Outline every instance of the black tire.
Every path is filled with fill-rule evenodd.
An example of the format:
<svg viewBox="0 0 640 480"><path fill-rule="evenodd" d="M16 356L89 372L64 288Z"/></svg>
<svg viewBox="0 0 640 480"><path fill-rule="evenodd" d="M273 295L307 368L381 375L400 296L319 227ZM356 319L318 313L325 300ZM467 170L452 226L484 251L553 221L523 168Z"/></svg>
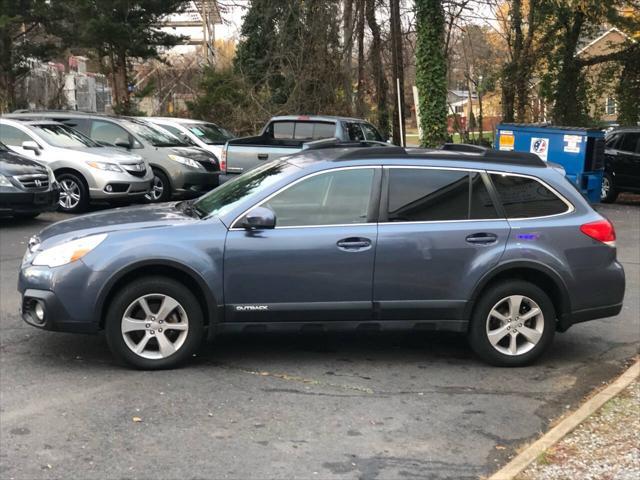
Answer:
<svg viewBox="0 0 640 480"><path fill-rule="evenodd" d="M58 205L58 210L65 213L80 213L86 211L89 205L89 190L83 178L74 173L63 173L55 177L60 186L61 190L60 195L60 199ZM79 197L77 201L72 201L72 206L65 206L65 200L67 191L66 188L67 184L69 186L73 185L73 191L78 193Z"/></svg>
<svg viewBox="0 0 640 480"><path fill-rule="evenodd" d="M619 192L616 189L613 175L609 172L604 172L603 177L603 182L600 199L602 203L612 203L616 201Z"/></svg>
<svg viewBox="0 0 640 480"><path fill-rule="evenodd" d="M529 365L538 358L551 344L555 333L556 317L554 306L548 295L541 289L535 285L521 280L511 280L502 282L489 286L481 295L474 309L468 334L468 339L471 347L482 360L492 365L503 367L517 367ZM524 326L532 326L526 322L539 322L543 324L541 336L531 349L520 354L509 355L501 352L498 348L509 349L504 345L493 346L489 339L487 330L490 312L500 301L514 295L520 295L526 297L536 303L541 310L542 318L536 315L535 319L524 321ZM510 330L503 338L509 343L511 336L516 336L516 342L520 341L524 348L528 346L526 337L521 333L512 334ZM512 324L517 328L523 325L516 321ZM527 303L523 302L523 309L527 309ZM510 328L511 322L504 326ZM525 311L518 314L525 315ZM490 322L496 322L495 318Z"/></svg>
<svg viewBox="0 0 640 480"><path fill-rule="evenodd" d="M148 202L153 203L165 202L171 200L172 194L172 190L170 182L167 176L164 172L158 169L154 168L153 170L154 176L152 187L152 191L144 197ZM162 188L162 192L158 194L154 194L154 189L157 189L158 187Z"/></svg>
<svg viewBox="0 0 640 480"><path fill-rule="evenodd" d="M190 290L180 283L166 277L157 276L153 277L144 277L126 285L116 293L108 308L105 321L105 330L107 342L112 353L117 360L138 369L149 370L169 369L177 367L185 363L195 353L202 343L204 335L204 327L203 314L198 300ZM141 297L151 294L168 295L177 301L184 311L188 319L188 329L186 333L186 338L179 348L172 354L164 358L152 359L141 356L132 351L125 341L124 336L121 330L123 317L129 306ZM158 339L156 345L152 344L153 340L149 337L150 349L156 346L159 353Z"/></svg>

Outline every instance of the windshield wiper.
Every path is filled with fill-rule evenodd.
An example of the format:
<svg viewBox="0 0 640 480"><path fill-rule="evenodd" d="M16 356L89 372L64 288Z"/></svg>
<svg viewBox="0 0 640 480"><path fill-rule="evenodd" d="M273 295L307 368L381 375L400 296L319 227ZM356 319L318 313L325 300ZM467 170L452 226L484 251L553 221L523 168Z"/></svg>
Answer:
<svg viewBox="0 0 640 480"><path fill-rule="evenodd" d="M194 205L195 200L189 201L186 200L176 204L176 207L188 215L197 218L202 218L205 213L200 209Z"/></svg>

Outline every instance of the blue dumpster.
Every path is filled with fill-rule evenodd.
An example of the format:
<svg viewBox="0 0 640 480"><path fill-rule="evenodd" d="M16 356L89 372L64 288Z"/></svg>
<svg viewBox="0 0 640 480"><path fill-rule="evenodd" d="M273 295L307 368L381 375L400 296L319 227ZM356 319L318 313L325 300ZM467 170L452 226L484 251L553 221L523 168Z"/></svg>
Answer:
<svg viewBox="0 0 640 480"><path fill-rule="evenodd" d="M497 127L497 135L495 141L495 148L499 150L531 152L537 154L542 160L557 163L565 169L567 178L593 203L600 202L600 197L604 163L604 131L595 128L561 127L548 125L532 124L501 123Z"/></svg>

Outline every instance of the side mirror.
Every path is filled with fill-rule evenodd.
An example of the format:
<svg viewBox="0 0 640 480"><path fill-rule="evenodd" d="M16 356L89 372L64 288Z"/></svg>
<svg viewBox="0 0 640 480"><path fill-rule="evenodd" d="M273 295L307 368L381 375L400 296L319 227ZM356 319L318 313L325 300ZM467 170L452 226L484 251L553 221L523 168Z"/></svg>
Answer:
<svg viewBox="0 0 640 480"><path fill-rule="evenodd" d="M133 148L132 147L131 142L128 140L124 140L120 138L116 138L115 142L114 143L115 146L124 148L129 149Z"/></svg>
<svg viewBox="0 0 640 480"><path fill-rule="evenodd" d="M29 150L35 152L36 156L40 154L40 146L34 141L24 141L22 144L22 148L25 150Z"/></svg>
<svg viewBox="0 0 640 480"><path fill-rule="evenodd" d="M276 218L275 214L271 209L264 207L256 207L246 214L241 223L241 227L249 230L260 229L271 229L275 228L276 222Z"/></svg>

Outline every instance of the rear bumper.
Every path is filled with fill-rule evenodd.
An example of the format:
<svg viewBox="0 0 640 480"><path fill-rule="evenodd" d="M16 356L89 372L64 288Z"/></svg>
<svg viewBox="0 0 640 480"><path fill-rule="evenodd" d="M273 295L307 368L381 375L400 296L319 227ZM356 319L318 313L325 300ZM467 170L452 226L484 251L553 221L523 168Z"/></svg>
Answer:
<svg viewBox="0 0 640 480"><path fill-rule="evenodd" d="M174 194L179 197L189 197L198 196L208 192L219 185L219 180L220 172L218 171L212 172L188 171L172 179L174 184Z"/></svg>
<svg viewBox="0 0 640 480"><path fill-rule="evenodd" d="M558 325L558 331L564 332L571 326L575 324L597 319L612 317L618 315L622 309L623 303L618 303L618 304L596 307L577 311L562 315L559 320Z"/></svg>
<svg viewBox="0 0 640 480"><path fill-rule="evenodd" d="M42 192L19 192L21 191L0 193L0 214L29 213L52 211L57 208L59 196L59 190L57 188Z"/></svg>

